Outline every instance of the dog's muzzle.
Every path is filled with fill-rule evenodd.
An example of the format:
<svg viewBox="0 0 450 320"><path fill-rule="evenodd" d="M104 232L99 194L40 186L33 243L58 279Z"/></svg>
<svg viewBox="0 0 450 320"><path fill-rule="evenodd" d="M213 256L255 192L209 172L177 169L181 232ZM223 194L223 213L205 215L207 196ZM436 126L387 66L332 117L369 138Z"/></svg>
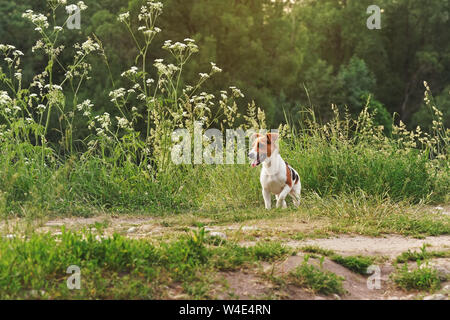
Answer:
<svg viewBox="0 0 450 320"><path fill-rule="evenodd" d="M261 164L261 162L265 159L261 159L261 158L258 154L254 152L250 152L248 156L249 156L249 159L253 160L251 164L251 165L253 168Z"/></svg>

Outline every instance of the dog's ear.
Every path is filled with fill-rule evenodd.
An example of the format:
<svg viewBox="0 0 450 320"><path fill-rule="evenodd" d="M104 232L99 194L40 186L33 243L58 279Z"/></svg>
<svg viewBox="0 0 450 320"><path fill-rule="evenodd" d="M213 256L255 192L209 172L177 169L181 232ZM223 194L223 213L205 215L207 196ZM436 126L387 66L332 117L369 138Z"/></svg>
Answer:
<svg viewBox="0 0 450 320"><path fill-rule="evenodd" d="M271 143L277 141L279 138L279 134L277 133L268 133L267 135L267 139L269 143Z"/></svg>

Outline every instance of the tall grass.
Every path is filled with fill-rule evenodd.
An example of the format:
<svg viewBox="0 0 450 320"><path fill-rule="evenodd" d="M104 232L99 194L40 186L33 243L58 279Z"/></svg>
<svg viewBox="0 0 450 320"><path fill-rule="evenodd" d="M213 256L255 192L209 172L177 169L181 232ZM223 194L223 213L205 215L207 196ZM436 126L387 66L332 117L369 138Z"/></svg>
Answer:
<svg viewBox="0 0 450 320"><path fill-rule="evenodd" d="M176 128L184 128L193 132L195 122L201 122L204 130L215 126L222 130L235 127L259 129L266 128L264 112L253 104L248 105L246 114L239 114L237 104L242 92L234 86L221 92L219 97L201 90L203 83L222 70L213 63L208 73L199 73L198 83L183 84L183 71L191 58L199 50L194 40L188 38L181 42L166 41L163 47L167 52L167 57L149 62L148 55L153 39L162 31L155 25L162 12L162 3L146 0L136 20L127 11L119 16L139 50L134 65L122 73L122 79L112 82L124 84L110 92L111 104L109 113L98 113L90 100L79 101L78 91L89 79L89 56L98 53L109 64L101 43L95 36L73 47L73 63L64 67L58 58L62 50L59 40L65 24L50 26L46 15L27 11L23 16L30 21L39 37L33 50L47 57L47 67L26 86L22 81L21 52L11 45L0 45L0 52L3 56L0 72L0 212L3 216L56 213L84 215L96 210L162 212L189 209L217 209L262 206L257 171L246 165L175 165L170 161L171 135ZM448 201L450 186L448 159L449 130L443 127L442 114L434 104L430 88L426 85L425 98L436 119L431 133L423 133L420 128L410 133L402 123L393 125L393 135L386 136L383 129L373 122L374 115L365 110L355 120L345 113L343 117L334 107L335 119L324 125L318 123L311 112L302 123L279 126L282 137L280 145L282 156L300 172L304 192L328 197L358 192L371 196L391 198L395 200L439 202ZM55 23L63 1L50 0L50 15ZM80 138L73 134L80 129L89 130L89 134ZM149 72L150 68L154 68L155 80Z"/></svg>

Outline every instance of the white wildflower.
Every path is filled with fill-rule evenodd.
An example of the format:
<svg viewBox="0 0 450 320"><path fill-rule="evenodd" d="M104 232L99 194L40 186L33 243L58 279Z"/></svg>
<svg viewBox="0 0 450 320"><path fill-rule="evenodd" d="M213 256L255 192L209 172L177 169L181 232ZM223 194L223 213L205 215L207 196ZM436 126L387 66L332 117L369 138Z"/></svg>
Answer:
<svg viewBox="0 0 450 320"><path fill-rule="evenodd" d="M77 5L73 4L69 5L65 7L67 13L70 14L71 14L79 9Z"/></svg>
<svg viewBox="0 0 450 320"><path fill-rule="evenodd" d="M82 43L81 47L84 52L84 54L88 54L96 50L98 50L100 49L100 45L94 41L90 38L89 38L83 43Z"/></svg>
<svg viewBox="0 0 450 320"><path fill-rule="evenodd" d="M129 121L125 118L116 117L116 120L117 118L119 128L125 129L129 128Z"/></svg>
<svg viewBox="0 0 450 320"><path fill-rule="evenodd" d="M13 53L13 54L15 57L19 56L23 56L24 55L22 51L18 50L15 50Z"/></svg>
<svg viewBox="0 0 450 320"><path fill-rule="evenodd" d="M7 104L11 102L11 99L6 91L0 91L0 105L3 105Z"/></svg>
<svg viewBox="0 0 450 320"><path fill-rule="evenodd" d="M130 16L129 12L125 12L125 13L119 15L118 20L118 21L123 22L127 22L127 20L128 20Z"/></svg>
<svg viewBox="0 0 450 320"><path fill-rule="evenodd" d="M115 102L118 100L116 99L122 98L124 97L126 90L124 88L121 88L114 90L109 93L109 95L112 99L111 98L111 102Z"/></svg>
<svg viewBox="0 0 450 320"><path fill-rule="evenodd" d="M99 122L100 126L104 129L108 129L111 123L110 118L110 114L106 112L104 114L100 116L96 116L95 119Z"/></svg>
<svg viewBox="0 0 450 320"><path fill-rule="evenodd" d="M122 73L121 76L123 77L127 76L128 77L132 75L136 75L138 70L139 69L135 66L132 67L128 70Z"/></svg>
<svg viewBox="0 0 450 320"><path fill-rule="evenodd" d="M32 10L27 10L26 12L22 14L22 18L23 17L29 20L34 24L37 26L38 31L49 27L49 24L45 15L39 13L35 14Z"/></svg>
<svg viewBox="0 0 450 320"><path fill-rule="evenodd" d="M44 47L44 44L42 40L38 40L34 46L32 48L32 52L36 52L34 51Z"/></svg>
<svg viewBox="0 0 450 320"><path fill-rule="evenodd" d="M223 72L221 71L223 70L218 67L217 66L214 62L211 62L212 70L211 74L212 72L212 74L217 73Z"/></svg>
<svg viewBox="0 0 450 320"><path fill-rule="evenodd" d="M46 107L45 105L41 104L40 103L37 107L37 108L41 113L45 111Z"/></svg>
<svg viewBox="0 0 450 320"><path fill-rule="evenodd" d="M77 4L78 8L82 11L86 10L88 7L83 1L79 1Z"/></svg>

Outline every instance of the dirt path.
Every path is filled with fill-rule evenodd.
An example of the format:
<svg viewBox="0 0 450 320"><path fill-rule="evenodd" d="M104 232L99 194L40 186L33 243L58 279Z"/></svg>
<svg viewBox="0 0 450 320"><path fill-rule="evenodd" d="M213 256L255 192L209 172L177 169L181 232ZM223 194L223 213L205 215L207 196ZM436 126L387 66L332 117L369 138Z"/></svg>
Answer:
<svg viewBox="0 0 450 320"><path fill-rule="evenodd" d="M279 222L259 220L255 223L250 222L205 226L210 234L238 243L243 246L251 246L260 241L277 241L296 250L297 255L289 257L283 261L272 264L263 263L260 270L244 270L233 272L222 272L217 275L226 284L226 289L217 292L217 298L248 299L258 299L262 298L275 299L414 299L431 298L449 299L450 289L450 282L444 282L441 290L432 296L419 292L406 292L396 289L389 280L389 275L394 271L393 262L398 255L409 250L417 251L425 244L429 245L429 251L441 251L450 249L450 235L445 235L420 239L395 235L384 235L380 237L374 237L358 235L338 235L326 238L307 239L295 240L295 234L306 225L309 229L314 225L302 222L294 223L289 221ZM346 279L343 284L346 293L340 296L334 295L328 296L316 295L309 291L292 285L278 286L268 280L273 275L282 277L304 262L304 256L300 249L306 246L315 246L333 251L344 256L357 255L368 255L383 258L384 263L379 263L381 290L369 290L367 283L368 276L357 274L325 257L322 268ZM42 232L59 233L62 226L71 229L87 228L94 230L101 225L106 235L110 235L116 232L131 238L143 238L158 241L176 238L190 229L196 229L189 220L181 222L162 218L136 217L127 217L113 218L109 215L90 218L66 218L35 222L27 227ZM13 234L22 229L24 221L0 222L0 234ZM432 265L438 269L441 274L450 275L450 258L441 258L431 260ZM309 262L318 265L318 259L311 258Z"/></svg>
<svg viewBox="0 0 450 320"><path fill-rule="evenodd" d="M270 240L279 241L288 246L295 248L300 248L306 246L316 246L334 251L343 255L352 255L356 254L382 256L393 258L406 251L420 249L425 243L432 248L450 249L450 235L446 235L434 237L428 237L421 239L396 235L384 235L380 237L373 237L357 235L342 235L326 238L298 240L291 239L289 231L299 229L296 224L274 226L273 223L258 221L258 223L249 225L236 223L225 225L206 227L210 234L237 241L244 246L250 246L261 240ZM185 233L186 228L195 228L191 226L166 225L162 219L155 218L131 217L112 218L108 216L99 216L91 218L66 218L44 221L32 228L41 232L58 232L63 225L69 229L91 228L95 230L95 225L104 225L105 234L121 233L131 238L141 238L168 237ZM7 228L4 222L0 223L0 231L13 233L20 221L11 221ZM278 239L272 236L278 233L286 236Z"/></svg>
<svg viewBox="0 0 450 320"><path fill-rule="evenodd" d="M390 258L393 258L408 250L412 250L413 251L422 248L424 244L429 245L434 248L442 248L440 249L450 248L450 236L428 237L424 239L418 239L393 235L386 235L381 238L377 238L361 236L354 236L342 235L342 236L324 239L310 239L302 241L290 241L285 244L294 247L310 246L311 245L331 250L344 255L358 255L356 254L367 255L386 256Z"/></svg>

